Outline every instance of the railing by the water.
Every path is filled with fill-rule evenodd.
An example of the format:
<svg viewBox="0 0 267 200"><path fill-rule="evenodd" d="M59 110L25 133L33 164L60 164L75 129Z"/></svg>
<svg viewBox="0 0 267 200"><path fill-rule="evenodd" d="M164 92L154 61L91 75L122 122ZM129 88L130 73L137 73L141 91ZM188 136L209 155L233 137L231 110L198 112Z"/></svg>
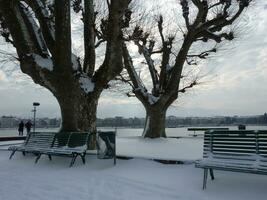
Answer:
<svg viewBox="0 0 267 200"><path fill-rule="evenodd" d="M225 127L191 127L193 128L188 128L187 131L194 131L194 133L195 134L191 135L195 137L199 135L195 133L197 132L195 131L201 131L216 130L229 130L229 128Z"/></svg>
<svg viewBox="0 0 267 200"><path fill-rule="evenodd" d="M26 138L26 136L1 136L0 138L0 142L6 141L10 141L25 140Z"/></svg>

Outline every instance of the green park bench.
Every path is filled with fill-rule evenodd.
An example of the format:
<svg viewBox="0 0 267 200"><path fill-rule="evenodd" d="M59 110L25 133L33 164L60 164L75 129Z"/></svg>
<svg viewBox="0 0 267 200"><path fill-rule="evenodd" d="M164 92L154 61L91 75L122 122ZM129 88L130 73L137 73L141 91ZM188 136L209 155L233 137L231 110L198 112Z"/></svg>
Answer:
<svg viewBox="0 0 267 200"><path fill-rule="evenodd" d="M17 150L23 152L23 154L28 153L32 153L37 155L35 162L36 164L42 155L47 155L51 161L52 156L66 156L73 157L70 164L70 168L73 165L77 157L80 156L85 165L85 157L90 134L86 132L74 132L62 133L40 132L35 133L31 133L27 135L25 140L23 144L19 146L12 146L8 148L11 151L10 160Z"/></svg>
<svg viewBox="0 0 267 200"><path fill-rule="evenodd" d="M204 168L203 189L206 188L208 173L210 171L211 178L213 181L214 177L213 170L218 170L247 173L267 175L267 131L248 131L250 130L222 131L217 130L213 131L206 131L204 135L204 144L203 159L196 161L195 166L198 168Z"/></svg>
<svg viewBox="0 0 267 200"><path fill-rule="evenodd" d="M85 159L86 151L87 149L90 136L90 133L86 132L72 132L68 133L56 133L52 144L50 148L45 149L41 149L37 154L37 156L35 162L36 164L42 155L47 155L51 160L51 156L67 156L72 158L70 165L70 167L72 167L77 157L80 156L82 160L83 164L85 164Z"/></svg>
<svg viewBox="0 0 267 200"><path fill-rule="evenodd" d="M56 133L46 132L41 132L35 133L31 132L26 135L26 139L24 140L23 144L19 145L11 146L7 149L12 152L9 158L10 160L17 151L24 153L22 154L25 155L25 153L32 153L37 154L40 150L50 148L52 144Z"/></svg>

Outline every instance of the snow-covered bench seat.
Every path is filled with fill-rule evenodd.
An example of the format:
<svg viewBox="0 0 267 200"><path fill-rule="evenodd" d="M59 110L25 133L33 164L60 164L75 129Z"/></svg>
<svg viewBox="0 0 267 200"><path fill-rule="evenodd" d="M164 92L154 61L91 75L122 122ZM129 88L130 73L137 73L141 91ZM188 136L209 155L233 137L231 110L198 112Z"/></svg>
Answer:
<svg viewBox="0 0 267 200"><path fill-rule="evenodd" d="M214 179L213 170L220 170L236 172L240 172L267 175L267 130L259 131L251 131L247 130L233 131L217 131L206 131L204 135L204 144L203 159L196 162L195 166L204 169L203 188L204 190L206 187L208 173L208 169L210 172L211 178Z"/></svg>
<svg viewBox="0 0 267 200"><path fill-rule="evenodd" d="M86 132L71 132L67 133L56 133L54 139L50 148L43 149L38 152L37 155L35 162L37 163L40 158L42 154L48 155L51 160L51 156L67 156L72 157L71 164L70 162L70 167L72 167L77 157L80 156L84 164L85 164L85 158L87 147L88 141L89 143L90 133Z"/></svg>
<svg viewBox="0 0 267 200"><path fill-rule="evenodd" d="M116 132L114 131L108 131L102 132L104 131L99 131L97 134L97 152L98 158L105 159L113 158L114 164L115 166L116 162Z"/></svg>
<svg viewBox="0 0 267 200"><path fill-rule="evenodd" d="M22 145L11 146L7 149L11 151L11 154L9 158L10 160L14 154L18 151L22 152L24 156L26 152L27 153L33 153L37 154L40 150L50 148L52 145L56 133L52 132L38 132L32 133L33 132L26 134L26 138L24 141Z"/></svg>

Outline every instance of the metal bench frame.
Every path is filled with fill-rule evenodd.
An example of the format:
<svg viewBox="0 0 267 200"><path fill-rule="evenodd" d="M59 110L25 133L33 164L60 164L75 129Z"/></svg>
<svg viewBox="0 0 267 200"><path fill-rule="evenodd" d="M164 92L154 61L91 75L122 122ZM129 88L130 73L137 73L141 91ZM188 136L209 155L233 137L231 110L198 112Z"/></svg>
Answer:
<svg viewBox="0 0 267 200"><path fill-rule="evenodd" d="M195 165L198 168L204 168L203 189L205 189L207 183L208 171L210 171L211 179L214 180L214 175L213 170L218 170L247 173L267 175L267 131L250 131L241 130L237 131L206 131L204 135L204 144L203 159L196 162Z"/></svg>

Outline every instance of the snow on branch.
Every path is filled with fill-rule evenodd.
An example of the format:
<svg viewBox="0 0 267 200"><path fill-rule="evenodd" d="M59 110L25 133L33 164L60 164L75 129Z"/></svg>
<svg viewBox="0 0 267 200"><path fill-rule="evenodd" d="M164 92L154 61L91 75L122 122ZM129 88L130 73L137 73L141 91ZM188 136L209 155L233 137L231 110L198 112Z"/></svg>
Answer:
<svg viewBox="0 0 267 200"><path fill-rule="evenodd" d="M92 81L92 79L85 74L81 74L79 78L80 87L82 88L84 92L88 94L89 93L94 91L95 85Z"/></svg>
<svg viewBox="0 0 267 200"><path fill-rule="evenodd" d="M21 3L20 6L20 8L22 12L26 25L29 27L28 29L30 32L32 36L36 42L37 47L40 52L40 54L45 55L49 55L48 51L47 50L46 44L39 26L37 24L34 18L35 18L33 14L29 8L28 6L23 3Z"/></svg>
<svg viewBox="0 0 267 200"><path fill-rule="evenodd" d="M37 66L43 69L50 70L48 71L53 71L53 63L52 59L48 57L49 58L45 58L37 54L30 54L26 55L32 57Z"/></svg>
<svg viewBox="0 0 267 200"><path fill-rule="evenodd" d="M137 88L142 90L146 90L142 83L142 82L139 76L138 76L136 71L134 67L132 59L130 55L127 47L125 43L123 45L123 53L124 65L133 83L134 88Z"/></svg>

